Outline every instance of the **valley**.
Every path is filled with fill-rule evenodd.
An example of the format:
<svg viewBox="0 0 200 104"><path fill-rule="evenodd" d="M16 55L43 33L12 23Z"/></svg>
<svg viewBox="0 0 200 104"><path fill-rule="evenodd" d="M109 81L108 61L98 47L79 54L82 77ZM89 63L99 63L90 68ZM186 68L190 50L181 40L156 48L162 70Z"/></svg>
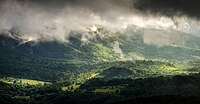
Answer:
<svg viewBox="0 0 200 104"><path fill-rule="evenodd" d="M183 40L185 44L173 44L160 46L153 44L145 44L141 30L128 29L122 33L114 33L105 29L104 31L99 31L95 39L92 39L85 43L81 40L81 34L78 33L68 38L69 43L65 43L54 40L52 41L38 41L40 42L31 41L21 44L21 40L16 38L6 36L4 31L0 37L0 58L1 56L0 65L0 101L4 103L10 103L10 102L18 104L25 103L48 103L52 104L57 103L76 103L80 104L85 103L87 104L92 103L98 104L105 103L119 103L123 102L126 104L127 99L139 102L139 99L149 99L145 97L154 97L158 98L164 96L183 96L183 98L193 96L200 97L199 87L200 89L199 81L200 79L199 74L200 70L199 61L200 54L198 46L200 46L198 42L199 37L191 36L190 37L193 43L191 45L191 40ZM100 36L99 34L115 34L114 36ZM16 35L18 34L10 32L11 35ZM185 37L189 35L184 34Z"/></svg>

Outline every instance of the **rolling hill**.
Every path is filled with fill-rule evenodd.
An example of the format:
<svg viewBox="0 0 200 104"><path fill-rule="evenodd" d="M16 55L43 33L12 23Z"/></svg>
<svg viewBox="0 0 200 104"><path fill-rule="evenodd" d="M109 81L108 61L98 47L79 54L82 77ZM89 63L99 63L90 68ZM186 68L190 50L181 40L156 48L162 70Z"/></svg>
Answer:
<svg viewBox="0 0 200 104"><path fill-rule="evenodd" d="M72 35L66 37L66 41L38 39L39 40L25 39L21 38L20 34L15 33L9 30L2 30L0 33L0 68L1 86L0 90L2 94L0 94L1 98L0 100L5 102L9 100L20 103L28 103L33 101L39 103L45 102L51 98L56 98L51 101L51 103L56 103L59 101L67 102L73 102L75 101L74 97L79 97L80 101L75 103L89 103L94 102L99 104L98 99L108 101L107 103L112 103L119 99L119 102L125 102L129 100L139 101L134 97L138 97L142 99L149 99L145 96L158 96L155 98L174 94L178 96L181 94L185 94L190 93L194 96L199 96L199 93L195 93L198 89L199 85L195 79L197 77L198 78L200 69L198 65L200 53L200 48L199 37L190 35L175 31L147 30L133 26L131 26L122 31L112 31L102 27L97 28L98 32L90 31L86 34L96 35L86 41L81 40L84 33L76 32L71 32ZM38 81L46 84L26 84L20 83L19 79L23 79L21 82L25 81L37 83ZM93 100L89 100L90 102L83 100L89 96L90 94ZM181 85L177 86L178 81L184 81ZM10 81L13 83L5 83ZM110 97L114 99L106 99ZM10 77L13 80L9 80ZM65 98L69 99L66 101Z"/></svg>

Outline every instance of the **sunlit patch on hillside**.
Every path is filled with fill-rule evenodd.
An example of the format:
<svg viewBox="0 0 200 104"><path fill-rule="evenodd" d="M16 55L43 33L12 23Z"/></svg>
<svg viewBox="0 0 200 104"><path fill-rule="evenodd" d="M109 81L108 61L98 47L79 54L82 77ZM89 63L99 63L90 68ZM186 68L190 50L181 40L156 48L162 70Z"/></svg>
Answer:
<svg viewBox="0 0 200 104"><path fill-rule="evenodd" d="M9 77L5 78L1 78L0 81L1 81L8 84L15 84L28 85L38 85L51 84L50 82L46 82L35 80L25 79L21 79Z"/></svg>

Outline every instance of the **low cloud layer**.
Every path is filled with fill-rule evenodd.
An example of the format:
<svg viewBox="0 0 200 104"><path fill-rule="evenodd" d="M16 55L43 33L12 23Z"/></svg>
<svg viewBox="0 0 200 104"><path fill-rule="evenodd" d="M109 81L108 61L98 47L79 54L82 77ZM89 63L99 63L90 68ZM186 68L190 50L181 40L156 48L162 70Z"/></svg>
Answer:
<svg viewBox="0 0 200 104"><path fill-rule="evenodd" d="M64 41L66 36L72 31L87 31L89 26L100 25L115 30L119 30L126 29L130 25L135 25L142 28L163 29L171 29L179 31L198 36L200 25L198 18L200 17L198 12L199 8L198 4L200 3L196 0L192 1L180 0L0 0L0 29L7 29L19 33L22 37L27 38L31 38L35 39L40 38L46 38L51 39L53 38Z"/></svg>

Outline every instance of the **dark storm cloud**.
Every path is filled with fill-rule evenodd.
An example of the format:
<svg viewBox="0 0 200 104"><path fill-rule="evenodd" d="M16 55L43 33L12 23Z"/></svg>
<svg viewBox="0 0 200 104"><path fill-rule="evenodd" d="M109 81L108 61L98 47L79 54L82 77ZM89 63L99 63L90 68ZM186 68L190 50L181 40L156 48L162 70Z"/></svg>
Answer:
<svg viewBox="0 0 200 104"><path fill-rule="evenodd" d="M134 8L140 11L141 12L145 13L149 12L155 14L160 14L168 16L181 15L185 15L183 14L193 17L198 17L199 19L200 15L200 0L136 0L136 2L134 2Z"/></svg>

